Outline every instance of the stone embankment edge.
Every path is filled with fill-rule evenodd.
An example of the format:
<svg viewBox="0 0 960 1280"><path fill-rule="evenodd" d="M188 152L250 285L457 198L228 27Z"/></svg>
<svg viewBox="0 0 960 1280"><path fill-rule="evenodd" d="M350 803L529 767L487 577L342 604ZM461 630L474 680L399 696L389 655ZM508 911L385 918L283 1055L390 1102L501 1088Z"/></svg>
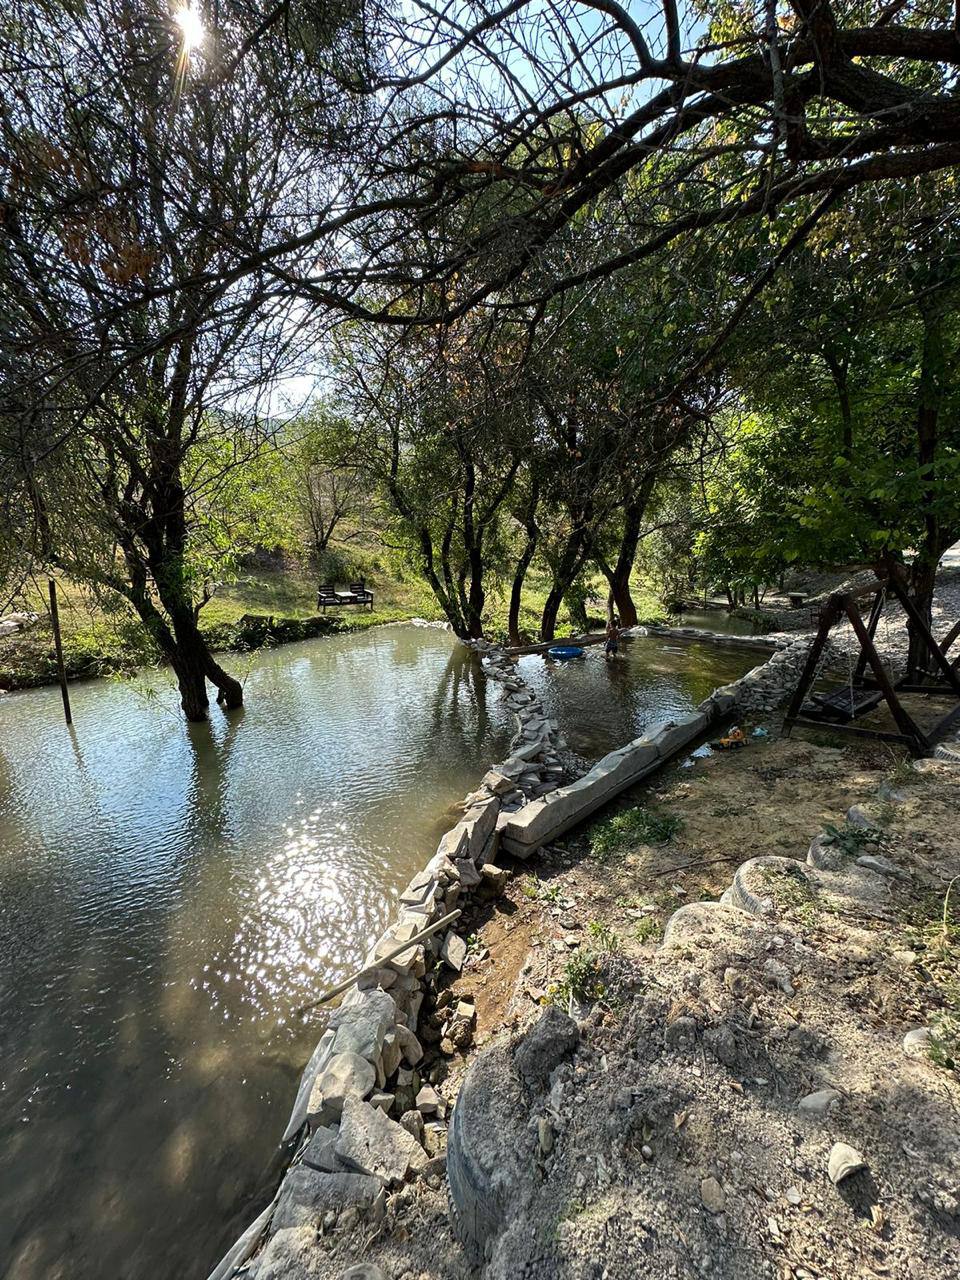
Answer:
<svg viewBox="0 0 960 1280"><path fill-rule="evenodd" d="M713 693L691 714L659 725L636 741L607 755L582 778L563 788L559 751L566 745L556 725L503 650L482 641L469 641L488 676L504 686L507 706L515 714L516 732L508 757L485 774L478 789L465 798L463 818L441 838L436 853L400 894L398 915L369 951L362 974L333 1014L303 1073L282 1144L297 1144L274 1199L242 1234L210 1274L209 1280L230 1280L242 1273L266 1237L267 1243L309 1211L365 1210L376 1214L387 1187L426 1165L442 1148L447 1104L417 1070L425 1054L416 1033L429 968L441 963L458 972L466 957L467 943L452 930L413 946L387 961L384 956L460 905L480 885L500 889L506 874L494 864L499 848L522 857L576 823L682 750L707 727L738 709L763 682L764 664ZM444 1034L454 1037L471 1011L452 1010ZM803 644L802 662L809 641L801 641L775 653L774 658Z"/></svg>
<svg viewBox="0 0 960 1280"><path fill-rule="evenodd" d="M495 865L501 824L520 808L558 788L564 771L558 754L565 744L557 726L502 652L480 640L469 644L481 659L486 675L502 684L517 727L508 757L485 774L478 789L465 798L463 818L441 838L436 853L400 894L396 917L366 955L363 972L335 1010L302 1075L282 1144L297 1144L277 1194L211 1272L210 1280L228 1280L242 1272L263 1241L293 1224L302 1209L375 1208L386 1186L425 1164L431 1151L441 1150L446 1103L416 1069L425 1055L416 1033L428 968L441 963L459 971L466 956L466 943L452 929L385 960L387 954L454 909L480 885L500 889L507 875ZM454 1009L447 1030L455 1036L468 1012Z"/></svg>

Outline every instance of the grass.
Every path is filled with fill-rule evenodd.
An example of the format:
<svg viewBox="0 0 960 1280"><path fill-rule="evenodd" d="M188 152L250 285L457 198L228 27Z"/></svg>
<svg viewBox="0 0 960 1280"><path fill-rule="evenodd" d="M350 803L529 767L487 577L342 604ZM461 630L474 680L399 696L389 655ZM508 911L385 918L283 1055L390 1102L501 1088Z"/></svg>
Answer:
<svg viewBox="0 0 960 1280"><path fill-rule="evenodd" d="M788 911L807 926L815 924L817 917L816 907L818 894L798 863L797 869L778 867L762 867L759 875L774 897L776 905L782 911Z"/></svg>
<svg viewBox="0 0 960 1280"><path fill-rule="evenodd" d="M160 663L161 657L128 604L99 600L77 583L58 577L58 590L65 660L70 679L125 673ZM251 643L238 642L238 624L246 615L263 616L287 622L304 621L316 617L316 587L320 575L310 568L294 566L281 569L252 569L220 587L201 612L201 629L214 650L251 647ZM336 567L325 571L326 576L345 583L352 576L365 576L376 597L373 612L351 608L328 612L329 632L351 632L415 617L442 621L442 614L432 593L414 573L400 572L376 550L336 553ZM21 597L10 607L39 613L40 621L27 631L0 641L0 690L55 682L56 664L48 612L47 581L29 582ZM537 639L541 612L550 586L545 575L535 570L528 574L520 620L521 631L530 639ZM487 633L493 639L505 639L507 597L505 587L492 581L488 594ZM644 621L656 621L664 612L648 584L634 584L634 594L640 616ZM590 621L602 626L602 614L593 615L606 594L605 582L599 577L589 584L594 600ZM576 630L564 605L558 618L558 634ZM284 638L301 638L291 626Z"/></svg>
<svg viewBox="0 0 960 1280"><path fill-rule="evenodd" d="M683 829L683 821L679 816L667 813L658 813L639 807L619 813L595 825L589 833L591 853L601 861L643 844L665 844Z"/></svg>
<svg viewBox="0 0 960 1280"><path fill-rule="evenodd" d="M642 944L648 942L660 932L660 925L654 916L645 916L637 925L634 930L633 936L636 941Z"/></svg>
<svg viewBox="0 0 960 1280"><path fill-rule="evenodd" d="M605 953L616 952L622 948L622 939L606 922L595 920L590 920L587 926L590 935L598 950Z"/></svg>
<svg viewBox="0 0 960 1280"><path fill-rule="evenodd" d="M928 897L918 911L910 931L914 948L922 953L922 965L931 978L939 1007L929 1018L931 1033L930 1056L935 1065L948 1070L960 1071L960 960L960 903L957 892L958 877L950 882L942 901Z"/></svg>

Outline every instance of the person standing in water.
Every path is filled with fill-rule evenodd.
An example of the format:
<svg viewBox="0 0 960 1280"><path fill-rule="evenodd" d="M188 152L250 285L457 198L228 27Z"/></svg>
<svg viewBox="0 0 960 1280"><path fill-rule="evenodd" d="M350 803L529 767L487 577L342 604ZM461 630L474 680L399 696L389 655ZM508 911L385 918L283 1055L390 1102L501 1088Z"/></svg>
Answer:
<svg viewBox="0 0 960 1280"><path fill-rule="evenodd" d="M605 657L608 661L612 658L617 656L619 651L619 628L618 619L614 616L607 622L606 633Z"/></svg>

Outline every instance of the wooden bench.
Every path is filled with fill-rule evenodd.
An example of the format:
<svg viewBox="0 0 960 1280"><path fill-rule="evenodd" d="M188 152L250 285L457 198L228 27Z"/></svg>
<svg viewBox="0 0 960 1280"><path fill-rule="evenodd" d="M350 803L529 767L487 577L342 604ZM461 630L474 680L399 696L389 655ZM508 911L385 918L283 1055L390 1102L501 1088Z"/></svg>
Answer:
<svg viewBox="0 0 960 1280"><path fill-rule="evenodd" d="M318 587L317 606L324 613L327 607L339 607L351 604L355 604L361 607L366 606L372 611L374 598L372 592L366 587L363 579L349 584L351 588L347 591L336 591L334 584L322 584Z"/></svg>

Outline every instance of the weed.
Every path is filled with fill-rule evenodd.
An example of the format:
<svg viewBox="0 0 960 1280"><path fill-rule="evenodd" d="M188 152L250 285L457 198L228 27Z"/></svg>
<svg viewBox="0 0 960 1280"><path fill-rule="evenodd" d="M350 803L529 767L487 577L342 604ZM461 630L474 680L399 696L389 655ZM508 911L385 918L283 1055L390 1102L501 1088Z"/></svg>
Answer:
<svg viewBox="0 0 960 1280"><path fill-rule="evenodd" d="M601 965L598 956L587 947L571 955L565 964L562 976L558 983L551 985L550 994L555 1003L566 1006L573 1000L584 1003L602 999L606 993L606 987L602 977Z"/></svg>
<svg viewBox="0 0 960 1280"><path fill-rule="evenodd" d="M879 845L883 839L883 833L875 828L855 826L846 822L842 828L832 824L826 824L824 830L827 838L822 843L836 845L846 856L855 857L861 855L868 845Z"/></svg>
<svg viewBox="0 0 960 1280"><path fill-rule="evenodd" d="M655 813L643 808L636 808L617 814L594 827L590 834L591 851L595 857L603 859L621 852L629 847L644 844L663 844L672 839L683 827L682 819L676 815Z"/></svg>
<svg viewBox="0 0 960 1280"><path fill-rule="evenodd" d="M659 932L659 925L656 919L651 916L646 916L639 922L634 931L634 938L641 943L646 943Z"/></svg>
<svg viewBox="0 0 960 1280"><path fill-rule="evenodd" d="M622 948L622 938L604 922L592 919L588 924L588 931L601 952L614 952Z"/></svg>
<svg viewBox="0 0 960 1280"><path fill-rule="evenodd" d="M549 885L544 884L535 873L532 875L524 878L520 885L520 890L524 897L529 899L548 903L552 905L557 905L563 896L562 888L559 882Z"/></svg>

